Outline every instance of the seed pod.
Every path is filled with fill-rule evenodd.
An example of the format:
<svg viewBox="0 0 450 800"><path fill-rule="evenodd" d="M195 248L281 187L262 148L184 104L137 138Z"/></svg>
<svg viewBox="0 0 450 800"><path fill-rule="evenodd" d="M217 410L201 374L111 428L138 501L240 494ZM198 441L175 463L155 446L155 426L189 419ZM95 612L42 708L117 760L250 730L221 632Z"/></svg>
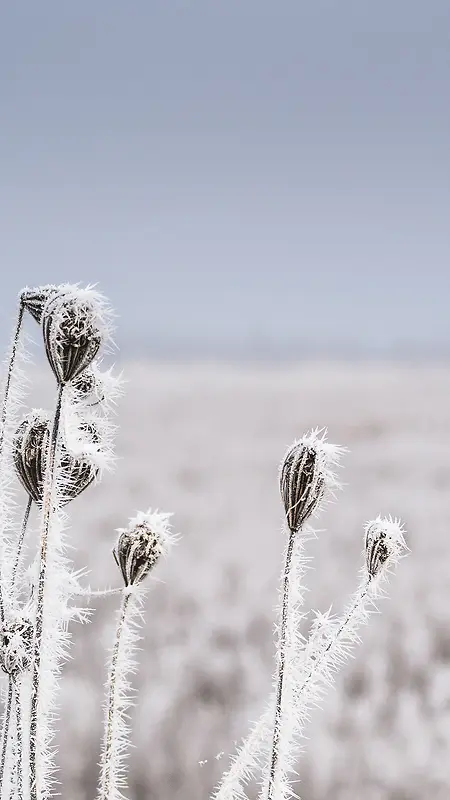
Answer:
<svg viewBox="0 0 450 800"><path fill-rule="evenodd" d="M61 459L60 464L62 477L60 478L61 488L60 494L62 494L64 504L75 498L93 482L98 474L98 470L86 456L75 457L68 451L64 443L61 447ZM97 428L94 423L82 422L78 427L89 439L93 444L99 444L100 438Z"/></svg>
<svg viewBox="0 0 450 800"><path fill-rule="evenodd" d="M366 564L369 575L373 577L377 574L383 565L387 560L389 556L389 551L388 544L386 540L386 533L375 523L367 529L365 541Z"/></svg>
<svg viewBox="0 0 450 800"><path fill-rule="evenodd" d="M407 549L405 541L403 527L397 519L378 517L366 525L365 532L365 554L366 566L369 576L372 578L379 574L381 570L388 560L392 563L398 559L403 549Z"/></svg>
<svg viewBox="0 0 450 800"><path fill-rule="evenodd" d="M49 300L44 309L42 317L42 326L45 348L50 365L59 384L62 385L72 380L82 373L96 356L102 343L102 335L100 327L99 311L89 299L81 299L74 293L66 293Z"/></svg>
<svg viewBox="0 0 450 800"><path fill-rule="evenodd" d="M176 538L170 531L170 526L168 522L169 514L163 514L149 510L146 514L141 512L131 520L127 528L119 530L119 537L116 548L113 553L117 565L120 569L126 586L135 585L141 582L147 575L162 555L166 555Z"/></svg>
<svg viewBox="0 0 450 800"><path fill-rule="evenodd" d="M39 324L41 323L44 306L52 295L58 293L58 288L54 285L44 285L46 286L32 288L23 290L21 294L21 301L24 307Z"/></svg>
<svg viewBox="0 0 450 800"><path fill-rule="evenodd" d="M31 658L33 635L33 625L31 621L24 617L19 617L15 621L4 624L0 631L0 665L3 671L8 674L14 676L24 671L30 666Z"/></svg>
<svg viewBox="0 0 450 800"><path fill-rule="evenodd" d="M158 560L160 555L158 548L158 542L152 531L145 525L139 525L131 532L125 531L120 535L114 555L116 562L121 570L123 577L126 586L138 584L144 579Z"/></svg>
<svg viewBox="0 0 450 800"><path fill-rule="evenodd" d="M41 412L33 412L22 422L15 433L13 447L13 457L15 466L19 479L27 492L35 503L41 504L43 495L43 486L45 471L46 454L50 439L50 419Z"/></svg>
<svg viewBox="0 0 450 800"><path fill-rule="evenodd" d="M73 380L72 385L74 392L74 401L83 403L84 406L91 407L97 406L104 401L105 397L102 385L99 379L98 372L88 367Z"/></svg>
<svg viewBox="0 0 450 800"><path fill-rule="evenodd" d="M13 454L14 462L19 479L27 492L37 505L42 505L47 451L51 434L51 424L49 418L41 412L32 412L21 424L17 430L14 439ZM76 458L70 454L64 444L61 444L60 453L59 494L59 502L64 505L76 497L90 485L96 477L97 471L87 458ZM93 425L89 425L93 438L96 434Z"/></svg>
<svg viewBox="0 0 450 800"><path fill-rule="evenodd" d="M286 456L282 465L280 477L280 490L285 509L287 523L289 528L293 532L297 532L311 515L317 507L324 495L326 484L323 461L315 444L302 440L291 447Z"/></svg>

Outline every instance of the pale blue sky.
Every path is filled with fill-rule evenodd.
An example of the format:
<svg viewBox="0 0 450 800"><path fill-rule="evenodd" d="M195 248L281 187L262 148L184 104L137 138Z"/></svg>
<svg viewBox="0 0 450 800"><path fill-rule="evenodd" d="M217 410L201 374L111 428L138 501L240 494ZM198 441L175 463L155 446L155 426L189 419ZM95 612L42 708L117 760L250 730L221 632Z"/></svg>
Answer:
<svg viewBox="0 0 450 800"><path fill-rule="evenodd" d="M399 353L450 352L450 3L446 0L313 0L76 0L5 2L0 13L0 267L2 274L0 333L6 335L14 296L22 285L58 281L98 281L120 314L118 341L126 349L134 345L144 352L293 354L306 352Z"/></svg>

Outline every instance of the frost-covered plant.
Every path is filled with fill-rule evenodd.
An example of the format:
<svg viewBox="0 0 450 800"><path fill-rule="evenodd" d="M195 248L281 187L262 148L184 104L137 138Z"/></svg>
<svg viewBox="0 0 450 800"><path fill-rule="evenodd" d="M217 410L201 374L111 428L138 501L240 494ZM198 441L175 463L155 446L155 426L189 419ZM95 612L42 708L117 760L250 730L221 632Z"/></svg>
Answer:
<svg viewBox="0 0 450 800"><path fill-rule="evenodd" d="M69 622L87 616L70 602L77 595L101 595L110 593L82 588L67 556L69 519L66 510L71 501L101 479L103 472L114 464L113 443L115 428L110 415L121 389L121 378L110 369L101 369L101 355L111 343L112 313L104 297L93 288L66 284L25 289L20 295L17 319L5 373L0 423L0 666L8 678L8 690L5 698L0 753L0 800L43 800L53 794L55 768L53 738L58 711L58 687L62 666L69 653ZM137 669L132 654L145 593L140 583L162 555L166 555L175 537L170 533L169 515L150 511L133 519L126 531L121 531L115 555L125 579L122 598L109 672L100 793L101 798L119 797L124 784L124 758L129 733L125 714L130 689L128 675ZM56 382L56 401L53 413L36 408L22 416L26 389L25 373L26 355L23 325L27 312L41 328L46 355ZM29 541L28 524L34 506L39 517L39 541ZM18 480L28 497L21 513L13 489Z"/></svg>
<svg viewBox="0 0 450 800"><path fill-rule="evenodd" d="M109 658L98 794L98 800L121 800L126 784L126 764L130 735L128 709L131 703L131 677L136 670L135 650L146 592L143 581L175 542L168 515L150 510L137 514L119 534L113 554L124 584L120 589L96 590L80 586L81 573L74 571L68 556L70 503L97 483L114 462L113 445L115 427L110 417L122 383L111 369L102 369L101 354L111 343L112 313L104 297L94 289L65 284L28 288L22 291L6 369L0 415L0 667L7 677L0 748L0 800L43 800L55 794L54 732L58 713L58 690L62 667L69 654L71 621L83 620L87 614L73 604L74 597L121 593L114 640ZM279 479L284 512L285 548L273 694L270 704L240 749L214 795L215 800L245 800L245 785L260 768L263 776L260 800L287 800L293 793L288 781L311 707L317 704L358 637L359 625L367 620L389 574L407 548L399 520L379 517L365 526L364 555L360 584L342 617L333 617L330 612L315 614L307 639L300 632L305 591L304 580L309 560L305 546L316 535L310 523L340 486L335 473L344 449L327 443L325 431L314 430L292 444L281 463ZM34 408L24 413L26 346L23 324L27 314L40 326L47 358L57 385L54 412ZM28 530L31 513L39 517L39 539L34 542ZM22 484L27 499L22 510L16 500L13 484Z"/></svg>
<svg viewBox="0 0 450 800"><path fill-rule="evenodd" d="M351 646L359 640L358 629L376 609L375 600L383 594L383 585L392 569L406 550L403 527L397 519L379 517L366 525L364 543L364 563L359 587L342 617L332 617L330 611L316 614L307 639L300 633L300 624L307 615L301 611L305 596L304 578L310 558L305 555L305 544L316 535L309 523L311 517L317 514L340 486L335 473L344 449L327 443L325 431L314 430L292 445L288 450L280 466L280 490L284 507L287 538L284 561L273 695L270 704L241 746L214 795L214 800L244 800L246 784L260 771L264 774L259 800L286 800L294 795L289 781L310 709L319 703L327 686L332 683L334 673L350 654Z"/></svg>

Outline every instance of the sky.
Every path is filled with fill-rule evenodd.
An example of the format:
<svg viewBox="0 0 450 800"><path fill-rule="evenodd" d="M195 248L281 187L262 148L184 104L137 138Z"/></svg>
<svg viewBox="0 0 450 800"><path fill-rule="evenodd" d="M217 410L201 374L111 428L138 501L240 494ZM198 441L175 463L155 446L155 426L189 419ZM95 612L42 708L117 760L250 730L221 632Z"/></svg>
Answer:
<svg viewBox="0 0 450 800"><path fill-rule="evenodd" d="M251 355L272 358L312 355L428 356L450 354L450 5L447 0L204 0L19 0L2 5L0 16L0 335L6 339L21 286L67 281L97 284L110 298L119 318L117 339L124 352L157 355Z"/></svg>

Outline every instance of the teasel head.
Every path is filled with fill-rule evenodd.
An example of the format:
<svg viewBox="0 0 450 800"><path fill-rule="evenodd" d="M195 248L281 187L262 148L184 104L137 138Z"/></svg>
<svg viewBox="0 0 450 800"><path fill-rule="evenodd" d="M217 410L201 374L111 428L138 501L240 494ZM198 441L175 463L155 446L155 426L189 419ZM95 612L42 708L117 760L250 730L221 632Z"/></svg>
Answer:
<svg viewBox="0 0 450 800"><path fill-rule="evenodd" d="M91 363L110 336L111 324L111 313L103 296L89 287L84 290L75 287L65 288L63 292L50 297L44 307L42 314L42 328L47 358L59 384L63 385L77 378Z"/></svg>
<svg viewBox="0 0 450 800"><path fill-rule="evenodd" d="M43 310L50 297L54 296L59 293L61 289L55 285L51 284L43 286L23 289L20 296L20 299L23 306L40 325L42 318Z"/></svg>
<svg viewBox="0 0 450 800"><path fill-rule="evenodd" d="M13 455L16 471L20 481L31 498L38 505L42 505L47 452L51 434L51 422L48 414L39 410L31 412L21 424L15 434L13 444ZM97 474L97 468L88 457L74 457L62 442L60 447L58 477L58 498L61 505L65 505L84 491L94 480Z"/></svg>
<svg viewBox="0 0 450 800"><path fill-rule="evenodd" d="M150 509L146 513L140 512L131 520L126 528L118 530L119 536L116 547L113 553L116 563L120 569L126 586L134 586L142 582L161 557L166 555L177 538L171 531L169 520L170 514L163 514Z"/></svg>
<svg viewBox="0 0 450 800"><path fill-rule="evenodd" d="M13 677L28 669L31 663L33 635L33 623L27 617L21 616L17 616L13 621L5 622L0 628L0 665L3 671Z"/></svg>
<svg viewBox="0 0 450 800"><path fill-rule="evenodd" d="M289 530L293 533L298 532L303 525L318 509L324 499L340 486L334 472L334 467L338 465L341 454L345 452L344 448L329 444L326 440L326 430L320 431L316 429L312 431L293 444L288 450L280 467L280 491L285 510L286 519Z"/></svg>
<svg viewBox="0 0 450 800"><path fill-rule="evenodd" d="M375 520L368 522L365 528L365 562L369 579L372 579L386 571L389 567L397 563L403 552L408 549L406 545L404 534L404 528L398 519L388 518L383 518L379 516Z"/></svg>

